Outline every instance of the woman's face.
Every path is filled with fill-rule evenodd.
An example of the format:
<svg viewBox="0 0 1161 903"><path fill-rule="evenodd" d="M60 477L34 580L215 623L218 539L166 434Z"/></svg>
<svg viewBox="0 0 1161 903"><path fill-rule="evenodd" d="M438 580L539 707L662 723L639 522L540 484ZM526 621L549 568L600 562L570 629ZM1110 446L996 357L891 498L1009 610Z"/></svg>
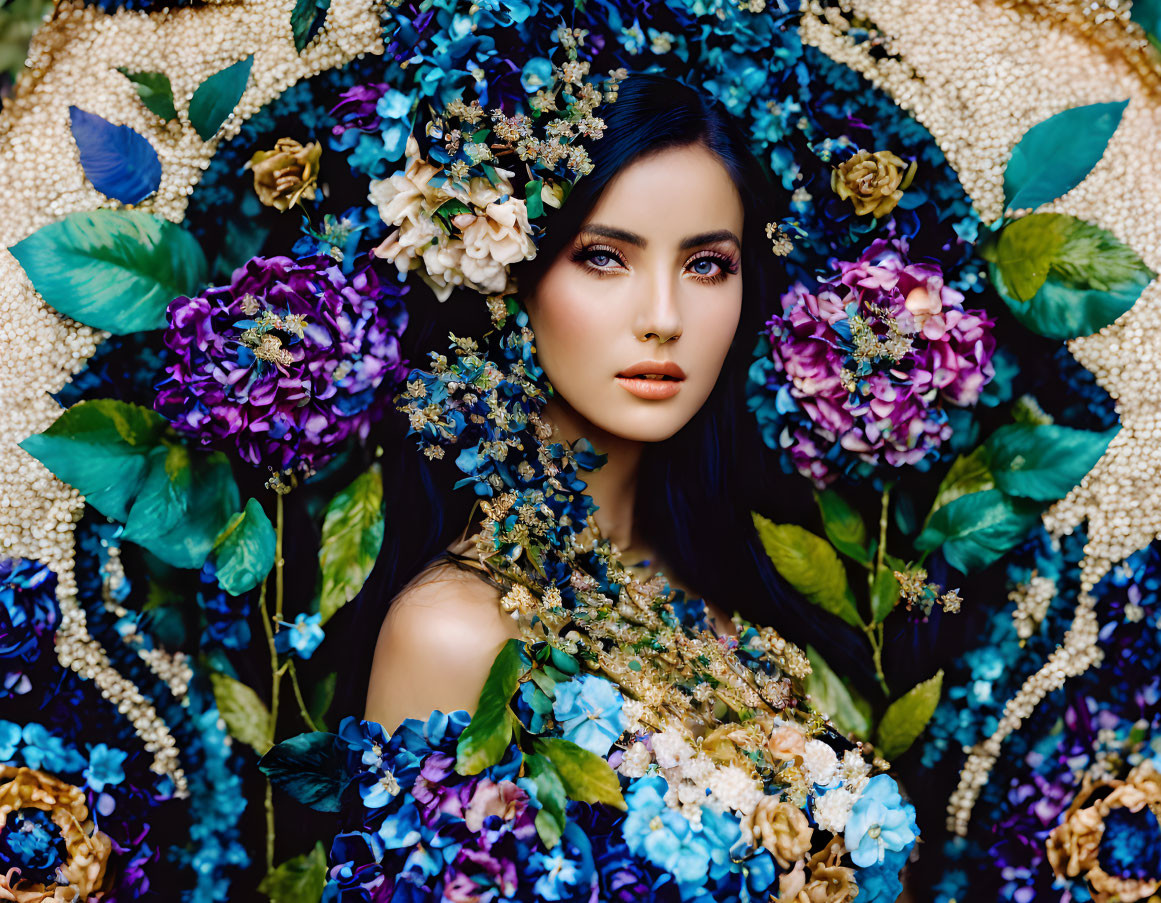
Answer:
<svg viewBox="0 0 1161 903"><path fill-rule="evenodd" d="M742 302L741 246L744 206L726 168L702 145L693 145L657 152L626 167L612 180L575 238L552 263L526 305L535 335L538 359L561 401L599 430L631 441L664 441L682 428L704 404L717 380L739 322Z"/></svg>

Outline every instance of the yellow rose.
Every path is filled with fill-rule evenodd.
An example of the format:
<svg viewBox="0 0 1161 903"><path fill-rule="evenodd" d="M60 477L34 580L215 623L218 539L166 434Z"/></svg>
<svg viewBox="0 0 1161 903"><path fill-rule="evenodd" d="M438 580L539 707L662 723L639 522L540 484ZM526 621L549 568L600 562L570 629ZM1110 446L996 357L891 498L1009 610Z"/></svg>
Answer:
<svg viewBox="0 0 1161 903"><path fill-rule="evenodd" d="M832 171L831 182L832 190L843 200L851 200L858 216L870 214L876 217L884 216L892 211L902 197L903 192L912 182L917 166L914 161L908 166L900 157L889 151L868 152L864 150L859 152Z"/></svg>
<svg viewBox="0 0 1161 903"><path fill-rule="evenodd" d="M314 199L322 145L312 142L304 146L294 139L282 138L277 141L273 150L256 152L247 163L245 168L253 170L255 190L262 204L284 212L303 198Z"/></svg>

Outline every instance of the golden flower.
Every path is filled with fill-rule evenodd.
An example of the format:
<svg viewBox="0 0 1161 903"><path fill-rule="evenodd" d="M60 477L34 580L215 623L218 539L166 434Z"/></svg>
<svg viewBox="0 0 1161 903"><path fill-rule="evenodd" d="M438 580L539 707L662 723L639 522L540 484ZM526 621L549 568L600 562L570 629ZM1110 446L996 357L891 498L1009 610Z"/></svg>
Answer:
<svg viewBox="0 0 1161 903"><path fill-rule="evenodd" d="M842 200L852 200L857 215L861 216L869 214L879 218L891 212L902 197L903 192L912 182L917 166L914 160L909 166L900 157L889 151L868 152L864 149L831 171L831 188Z"/></svg>
<svg viewBox="0 0 1161 903"><path fill-rule="evenodd" d="M97 830L89 817L83 791L42 772L26 768L0 766L0 832L4 831L8 816L23 808L35 808L47 812L52 821L60 828L68 856L58 871L64 882L43 884L20 880L18 866L0 874L0 899L24 903L72 903L85 900L100 889L104 881L111 845L109 838Z"/></svg>
<svg viewBox="0 0 1161 903"><path fill-rule="evenodd" d="M742 821L741 826L743 837L750 846L763 846L772 854L781 869L787 870L810 849L813 831L803 811L775 797L767 796L762 799Z"/></svg>
<svg viewBox="0 0 1161 903"><path fill-rule="evenodd" d="M297 203L301 198L314 199L322 145L314 141L304 146L294 139L282 138L277 141L273 150L256 152L247 163L245 168L253 170L255 190L262 204L284 211Z"/></svg>

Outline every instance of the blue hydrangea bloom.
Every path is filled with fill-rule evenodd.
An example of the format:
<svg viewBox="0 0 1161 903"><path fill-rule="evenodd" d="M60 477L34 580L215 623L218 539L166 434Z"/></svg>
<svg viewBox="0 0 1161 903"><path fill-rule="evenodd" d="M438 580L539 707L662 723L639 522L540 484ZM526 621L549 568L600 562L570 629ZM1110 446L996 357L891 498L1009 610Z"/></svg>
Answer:
<svg viewBox="0 0 1161 903"><path fill-rule="evenodd" d="M123 768L123 764L128 754L120 750L108 747L105 743L98 743L90 749L89 764L84 773L88 786L98 793L103 792L107 785L117 785L124 781L125 775Z"/></svg>
<svg viewBox="0 0 1161 903"><path fill-rule="evenodd" d="M291 652L303 659L309 659L325 637L324 632L320 625L320 613L308 615L300 612L293 623L279 622L282 628L275 636L275 645L278 652L284 654Z"/></svg>
<svg viewBox="0 0 1161 903"><path fill-rule="evenodd" d="M6 721L0 721L0 761L7 762L12 760L20 743L22 731L19 725Z"/></svg>
<svg viewBox="0 0 1161 903"><path fill-rule="evenodd" d="M904 801L893 778L882 773L870 779L862 795L853 807L845 829L845 842L854 863L861 868L867 868L884 861L888 852L900 852L917 838L914 807Z"/></svg>
<svg viewBox="0 0 1161 903"><path fill-rule="evenodd" d="M625 719L622 713L623 696L612 682L600 677L584 674L557 685L553 707L554 716L562 729L564 738L597 755L604 756L624 730Z"/></svg>

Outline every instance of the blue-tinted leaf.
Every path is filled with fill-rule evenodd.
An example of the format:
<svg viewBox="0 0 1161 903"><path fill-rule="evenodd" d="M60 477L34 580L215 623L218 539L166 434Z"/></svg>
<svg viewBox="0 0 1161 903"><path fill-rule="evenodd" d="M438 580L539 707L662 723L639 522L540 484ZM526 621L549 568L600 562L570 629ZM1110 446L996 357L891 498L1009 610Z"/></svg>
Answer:
<svg viewBox="0 0 1161 903"><path fill-rule="evenodd" d="M257 586L273 568L276 546L276 533L260 503L255 498L249 498L244 510L233 515L214 541L215 574L220 586L230 595L239 595Z"/></svg>
<svg viewBox="0 0 1161 903"><path fill-rule="evenodd" d="M292 32L296 51L301 53L321 28L324 23L331 0L297 0L291 15Z"/></svg>
<svg viewBox="0 0 1161 903"><path fill-rule="evenodd" d="M129 126L112 124L98 115L87 112L75 106L69 106L72 133L79 149L81 162L85 175L98 191L125 204L136 204L155 192L160 184L162 169L157 153L146 139Z"/></svg>
<svg viewBox="0 0 1161 903"><path fill-rule="evenodd" d="M96 210L71 214L45 226L10 249L44 300L60 313L93 327L121 335L166 326L165 308L174 297L195 294L204 284L207 263L198 241L178 225L141 211Z"/></svg>
<svg viewBox="0 0 1161 903"><path fill-rule="evenodd" d="M139 97L146 108L167 122L177 118L177 114L174 104L171 84L167 74L155 72L134 72L124 67L118 67L118 71L124 75L132 82Z"/></svg>
<svg viewBox="0 0 1161 903"><path fill-rule="evenodd" d="M188 119L204 142L213 138L236 108L247 86L253 59L251 55L210 76L197 87L190 102L188 114Z"/></svg>
<svg viewBox="0 0 1161 903"><path fill-rule="evenodd" d="M820 510L823 520L824 529L828 537L838 551L860 562L870 562L870 555L867 543L867 531L862 517L835 490L826 490L821 492L815 492L815 498Z"/></svg>
<svg viewBox="0 0 1161 903"><path fill-rule="evenodd" d="M1128 101L1123 101L1088 105L1063 111L1029 129L1013 150L1004 175L1004 189L1007 209L1033 208L1054 201L1078 185L1099 161L1119 123Z"/></svg>
<svg viewBox="0 0 1161 903"><path fill-rule="evenodd" d="M952 566L965 573L981 569L992 563L1022 540L1039 523L1043 506L1037 502L1009 496L996 488L960 496L934 512L927 526L915 541L916 548L927 551L939 548Z"/></svg>
<svg viewBox="0 0 1161 903"><path fill-rule="evenodd" d="M997 487L1010 495L1025 497L1041 501L1054 501L1067 495L1083 478L1103 455L1119 427L1102 432L1073 429L1052 424L1013 424L998 429L985 444L991 460L991 471Z"/></svg>
<svg viewBox="0 0 1161 903"><path fill-rule="evenodd" d="M342 789L348 779L345 766L336 746L337 737L334 733L308 732L285 740L272 747L259 761L259 768L273 785L307 806L321 812L339 812Z"/></svg>

